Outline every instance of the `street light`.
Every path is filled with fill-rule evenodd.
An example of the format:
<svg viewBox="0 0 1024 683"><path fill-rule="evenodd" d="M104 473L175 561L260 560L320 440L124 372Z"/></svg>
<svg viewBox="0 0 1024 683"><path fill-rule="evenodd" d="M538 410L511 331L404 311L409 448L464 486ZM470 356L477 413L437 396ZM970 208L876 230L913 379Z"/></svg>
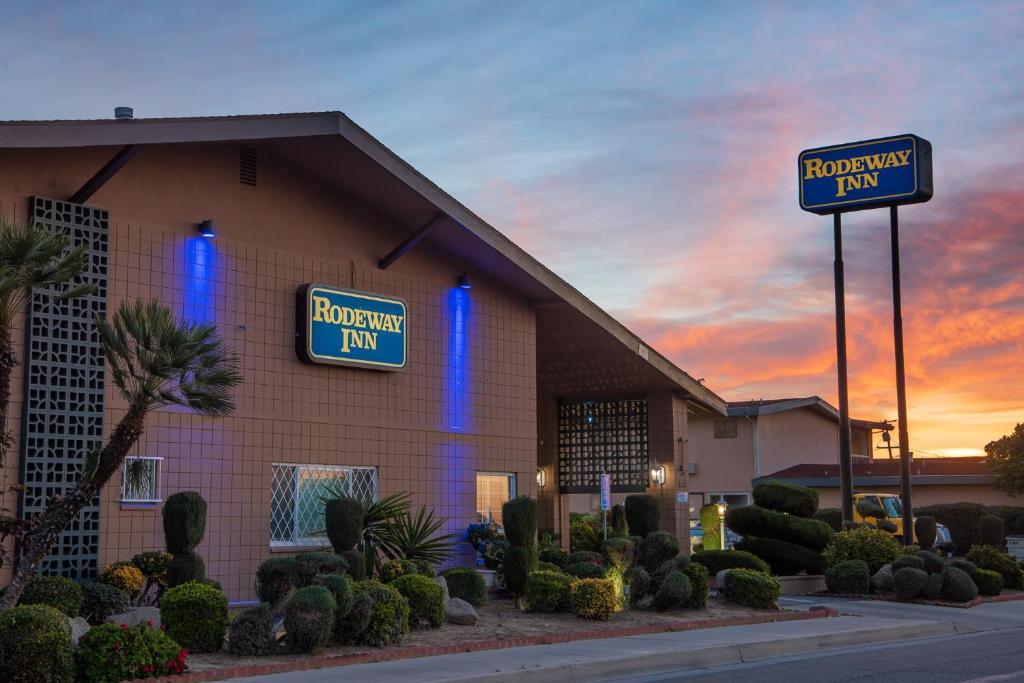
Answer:
<svg viewBox="0 0 1024 683"><path fill-rule="evenodd" d="M720 541L722 550L726 549L725 517L728 506L723 495L720 495L719 500L715 503L720 523Z"/></svg>

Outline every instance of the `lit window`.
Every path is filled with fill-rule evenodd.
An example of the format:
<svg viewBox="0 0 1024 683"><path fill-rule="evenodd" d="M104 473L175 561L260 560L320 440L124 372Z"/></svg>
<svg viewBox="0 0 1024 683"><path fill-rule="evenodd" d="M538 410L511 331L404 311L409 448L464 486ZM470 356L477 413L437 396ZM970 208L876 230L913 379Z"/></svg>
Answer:
<svg viewBox="0 0 1024 683"><path fill-rule="evenodd" d="M161 503L160 490L160 476L163 457L133 456L125 458L122 467L122 473L119 502L126 503Z"/></svg>
<svg viewBox="0 0 1024 683"><path fill-rule="evenodd" d="M365 505L377 499L377 468L319 465L273 464L272 469L270 531L272 546L325 546L329 544L324 533L324 499L342 496L353 497Z"/></svg>
<svg viewBox="0 0 1024 683"><path fill-rule="evenodd" d="M714 423L714 438L718 439L729 438L737 438L737 420L716 420Z"/></svg>
<svg viewBox="0 0 1024 683"><path fill-rule="evenodd" d="M516 474L506 473L478 472L476 476L476 493L478 521L496 521L500 523L503 504L516 496Z"/></svg>

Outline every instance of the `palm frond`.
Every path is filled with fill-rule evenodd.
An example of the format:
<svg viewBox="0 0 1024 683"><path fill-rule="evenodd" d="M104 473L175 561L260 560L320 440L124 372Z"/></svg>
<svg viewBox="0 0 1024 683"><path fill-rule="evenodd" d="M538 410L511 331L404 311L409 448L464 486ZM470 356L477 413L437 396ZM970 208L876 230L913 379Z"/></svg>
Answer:
<svg viewBox="0 0 1024 683"><path fill-rule="evenodd" d="M428 511L421 507L414 517L408 511L394 518L382 534L384 542L381 547L382 552L391 559L425 560L433 564L441 563L451 555L455 544L456 534L451 533L439 534L448 522L447 518L439 517L435 519L433 510Z"/></svg>

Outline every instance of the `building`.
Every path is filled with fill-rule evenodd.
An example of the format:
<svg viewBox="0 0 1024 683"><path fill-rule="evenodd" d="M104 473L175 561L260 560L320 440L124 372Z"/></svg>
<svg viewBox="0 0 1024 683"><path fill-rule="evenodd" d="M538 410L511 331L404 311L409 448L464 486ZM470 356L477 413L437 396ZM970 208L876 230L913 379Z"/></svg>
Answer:
<svg viewBox="0 0 1024 683"><path fill-rule="evenodd" d="M448 520L452 532L493 513L514 493L538 497L541 527L567 533L571 497L597 493L599 473L611 473L615 495L649 491L662 501L662 528L686 537L689 511L675 491L683 489L689 420L725 418L726 403L340 113L133 120L127 111L117 120L0 122L0 215L64 230L89 250L88 280L99 285L98 294L60 306L43 293L32 298L12 394L10 428L15 436L5 478L24 482L24 494L0 502L31 514L67 487L86 451L100 444L125 409L105 373L92 315L105 315L129 298L158 299L188 320L211 322L240 356L245 381L236 389L236 414L216 421L171 408L154 412L134 454L152 476L144 491L114 482L65 534L43 571L88 578L101 566L163 545L160 502L171 492L196 489L209 501L206 535L198 551L231 600L252 599L256 567L271 554L321 546L319 496L330 485L365 499L403 491ZM347 321L345 307L362 319L395 315L380 342ZM664 482L652 482L651 469L664 466ZM322 346L335 333L345 348Z"/></svg>

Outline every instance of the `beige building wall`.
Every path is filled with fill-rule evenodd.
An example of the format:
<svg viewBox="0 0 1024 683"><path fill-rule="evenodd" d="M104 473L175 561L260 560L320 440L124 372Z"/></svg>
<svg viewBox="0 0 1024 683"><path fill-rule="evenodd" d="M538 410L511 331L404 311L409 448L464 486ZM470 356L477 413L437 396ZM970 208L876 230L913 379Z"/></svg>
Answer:
<svg viewBox="0 0 1024 683"><path fill-rule="evenodd" d="M746 492L751 490L751 482L755 475L755 455L754 428L752 420L743 417L735 418L690 417L687 446L688 461L696 464L696 473L687 477L688 490L692 492ZM726 419L735 421L737 437L733 438L714 438L714 422Z"/></svg>

